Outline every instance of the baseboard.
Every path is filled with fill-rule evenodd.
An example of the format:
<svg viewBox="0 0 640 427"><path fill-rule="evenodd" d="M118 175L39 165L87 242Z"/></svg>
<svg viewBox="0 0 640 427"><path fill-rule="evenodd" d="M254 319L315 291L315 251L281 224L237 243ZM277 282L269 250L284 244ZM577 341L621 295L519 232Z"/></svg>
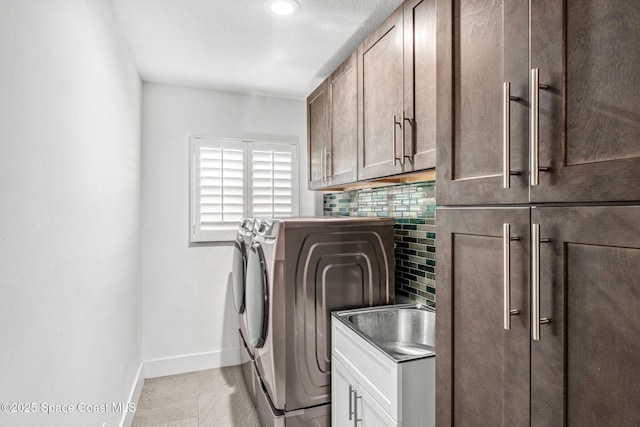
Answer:
<svg viewBox="0 0 640 427"><path fill-rule="evenodd" d="M137 372L133 386L128 399L127 403L137 403L140 397L144 383L145 378L143 374L143 370L144 362L140 364ZM120 425L122 427L126 427L131 426L135 413L136 412L131 412L125 411Z"/></svg>
<svg viewBox="0 0 640 427"><path fill-rule="evenodd" d="M219 368L229 366L240 365L240 348L233 348L231 349L166 358L152 360L148 360L143 363L144 367L144 378L150 378L186 373L202 370Z"/></svg>

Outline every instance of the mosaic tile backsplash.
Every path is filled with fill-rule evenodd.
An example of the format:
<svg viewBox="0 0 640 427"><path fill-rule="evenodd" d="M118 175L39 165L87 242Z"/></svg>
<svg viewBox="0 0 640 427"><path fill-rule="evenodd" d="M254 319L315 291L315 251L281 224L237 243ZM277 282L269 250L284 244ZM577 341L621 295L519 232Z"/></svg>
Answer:
<svg viewBox="0 0 640 427"><path fill-rule="evenodd" d="M386 187L324 194L324 216L374 216L395 218L396 268L395 280L396 292L417 302L435 307L435 220L436 206L434 181Z"/></svg>

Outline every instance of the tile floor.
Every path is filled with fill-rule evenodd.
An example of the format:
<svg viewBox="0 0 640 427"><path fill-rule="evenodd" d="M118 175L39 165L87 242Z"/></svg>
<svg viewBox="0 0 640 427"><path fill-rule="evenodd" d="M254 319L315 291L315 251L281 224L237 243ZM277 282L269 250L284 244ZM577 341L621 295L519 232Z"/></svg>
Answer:
<svg viewBox="0 0 640 427"><path fill-rule="evenodd" d="M251 402L239 367L235 366L163 377L146 379L133 421L132 426L138 427L260 427L256 411Z"/></svg>

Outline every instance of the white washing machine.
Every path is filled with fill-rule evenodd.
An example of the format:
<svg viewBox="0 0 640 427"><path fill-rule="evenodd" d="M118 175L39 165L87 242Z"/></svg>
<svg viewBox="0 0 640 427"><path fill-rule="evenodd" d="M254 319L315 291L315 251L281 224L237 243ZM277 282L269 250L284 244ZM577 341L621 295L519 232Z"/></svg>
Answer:
<svg viewBox="0 0 640 427"><path fill-rule="evenodd" d="M394 303L394 284L393 219L369 218L341 218L325 217L262 221L256 231L247 259L245 310L247 325L246 343L253 352L260 382L257 394L257 405L262 424L266 426L303 426L330 427L331 348L330 335L330 311Z"/></svg>

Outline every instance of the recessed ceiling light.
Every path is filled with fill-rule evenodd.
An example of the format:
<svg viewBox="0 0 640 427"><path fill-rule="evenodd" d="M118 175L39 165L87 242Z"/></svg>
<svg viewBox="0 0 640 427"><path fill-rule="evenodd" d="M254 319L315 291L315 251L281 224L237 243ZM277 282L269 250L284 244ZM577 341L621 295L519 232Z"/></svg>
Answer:
<svg viewBox="0 0 640 427"><path fill-rule="evenodd" d="M290 15L300 10L300 6L298 2L294 0L272 0L267 3L267 7L272 13L283 16Z"/></svg>

